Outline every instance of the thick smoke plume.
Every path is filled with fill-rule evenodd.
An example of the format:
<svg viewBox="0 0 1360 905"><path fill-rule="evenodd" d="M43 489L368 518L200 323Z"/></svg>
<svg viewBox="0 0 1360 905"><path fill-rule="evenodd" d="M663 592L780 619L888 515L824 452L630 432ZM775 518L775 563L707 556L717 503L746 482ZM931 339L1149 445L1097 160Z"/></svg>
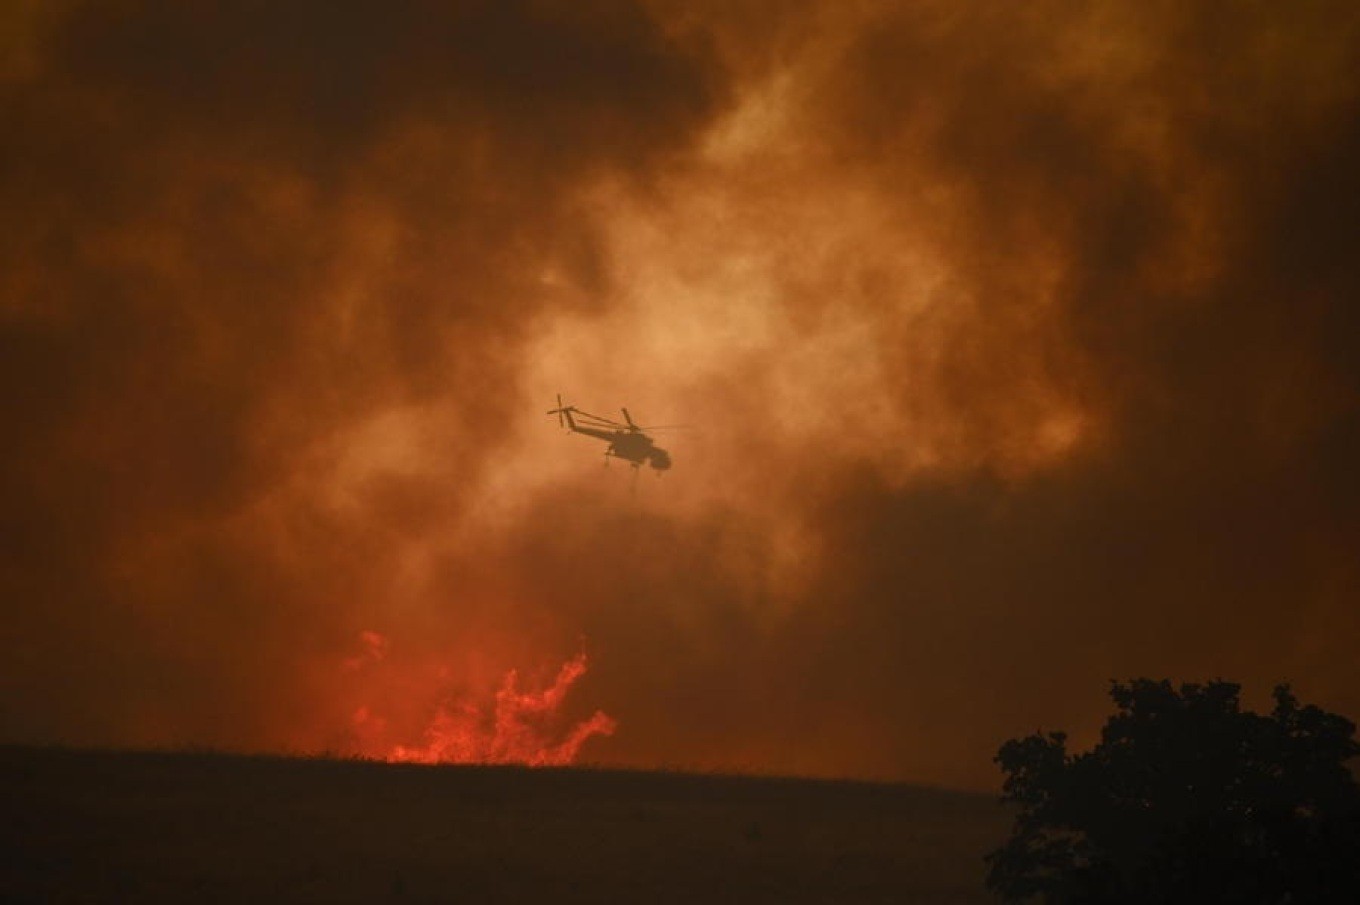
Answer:
<svg viewBox="0 0 1360 905"><path fill-rule="evenodd" d="M414 3L144 3L18 4L0 31L0 370L0 595L6 603L0 722L6 740L329 751L355 744L355 702L414 700L440 686L491 698L510 669L571 660L584 637L592 662L562 706L563 725L589 725L596 708L618 719L618 732L588 741L590 760L993 784L995 745L1035 726L1095 727L1111 676L1232 677L1261 692L1280 679L1326 708L1360 714L1360 678L1350 641L1360 633L1360 322L1360 16L1351 4L1059 3ZM676 466L660 480L601 467L600 446L543 416L558 392L584 409L699 426L662 439ZM383 672L396 654L431 668Z"/></svg>

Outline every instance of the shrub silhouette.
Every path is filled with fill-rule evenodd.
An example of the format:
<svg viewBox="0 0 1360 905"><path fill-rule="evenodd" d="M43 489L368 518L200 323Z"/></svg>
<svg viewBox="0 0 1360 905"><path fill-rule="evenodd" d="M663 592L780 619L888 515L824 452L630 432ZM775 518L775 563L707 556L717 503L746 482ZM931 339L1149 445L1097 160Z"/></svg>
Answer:
<svg viewBox="0 0 1360 905"><path fill-rule="evenodd" d="M1360 903L1360 790L1346 763L1360 751L1351 721L1313 706L1300 707L1286 684L1274 689L1274 711L1267 716L1240 710L1238 684L1220 681L1174 687L1170 682L1138 679L1126 684L1112 683L1111 695L1118 709L1104 727L1099 744L1087 754L1068 755L1065 733L1038 734L1004 743L995 759L1005 774L1002 799L1019 806L1013 834L1004 846L988 855L988 887L1009 903L1037 899L1051 903Z"/></svg>

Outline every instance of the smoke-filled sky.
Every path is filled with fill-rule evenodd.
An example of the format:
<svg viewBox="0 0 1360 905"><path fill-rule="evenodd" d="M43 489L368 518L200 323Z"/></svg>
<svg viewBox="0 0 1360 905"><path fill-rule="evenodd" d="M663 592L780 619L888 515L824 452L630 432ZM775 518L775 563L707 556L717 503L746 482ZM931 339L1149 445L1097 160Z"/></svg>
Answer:
<svg viewBox="0 0 1360 905"><path fill-rule="evenodd" d="M565 723L606 718L616 731L584 740L581 759L612 764L891 778L990 789L998 744L1043 726L1088 736L1105 719L1109 678L1238 679L1254 704L1286 679L1305 700L1360 717L1360 12L1352 2L601 2L19 2L0 21L0 592L0 733L5 741L373 753L372 744L419 746L433 713L492 699L508 671L551 697L559 666L590 663L561 702ZM602 465L602 442L561 432L546 414L558 393L588 411L696 426L657 437L676 463L662 478Z"/></svg>

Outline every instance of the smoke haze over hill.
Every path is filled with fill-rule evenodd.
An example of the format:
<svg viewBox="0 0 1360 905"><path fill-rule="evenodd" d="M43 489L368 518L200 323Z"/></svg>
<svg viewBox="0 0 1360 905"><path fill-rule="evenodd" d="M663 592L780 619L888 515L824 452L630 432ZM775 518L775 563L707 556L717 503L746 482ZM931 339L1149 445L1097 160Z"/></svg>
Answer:
<svg viewBox="0 0 1360 905"><path fill-rule="evenodd" d="M563 704L572 720L605 711L618 731L585 744L585 759L993 785L996 744L1039 725L1094 730L1111 676L1232 677L1262 695L1279 679L1326 708L1360 714L1360 479L1360 15L1351 4L1094 3L679 3L144 3L17 4L0 55L0 416L0 590L7 607L0 703L4 740L346 751L359 707L383 706L411 743L450 691L486 699L516 667L537 688L583 648L592 665ZM559 391L583 409L699 426L663 439L676 464L661 480L600 468L601 443L560 433L544 414ZM388 640L380 668L349 669L368 631Z"/></svg>

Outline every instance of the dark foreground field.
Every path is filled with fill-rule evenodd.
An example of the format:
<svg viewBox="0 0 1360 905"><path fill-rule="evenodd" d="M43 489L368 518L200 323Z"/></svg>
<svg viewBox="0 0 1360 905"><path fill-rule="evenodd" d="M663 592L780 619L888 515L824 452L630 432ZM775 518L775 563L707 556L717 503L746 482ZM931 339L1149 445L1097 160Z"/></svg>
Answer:
<svg viewBox="0 0 1360 905"><path fill-rule="evenodd" d="M983 903L981 855L1006 835L1007 819L992 797L891 785L566 769L431 767L199 754L110 753L1 748L0 901L84 901L551 902Z"/></svg>

